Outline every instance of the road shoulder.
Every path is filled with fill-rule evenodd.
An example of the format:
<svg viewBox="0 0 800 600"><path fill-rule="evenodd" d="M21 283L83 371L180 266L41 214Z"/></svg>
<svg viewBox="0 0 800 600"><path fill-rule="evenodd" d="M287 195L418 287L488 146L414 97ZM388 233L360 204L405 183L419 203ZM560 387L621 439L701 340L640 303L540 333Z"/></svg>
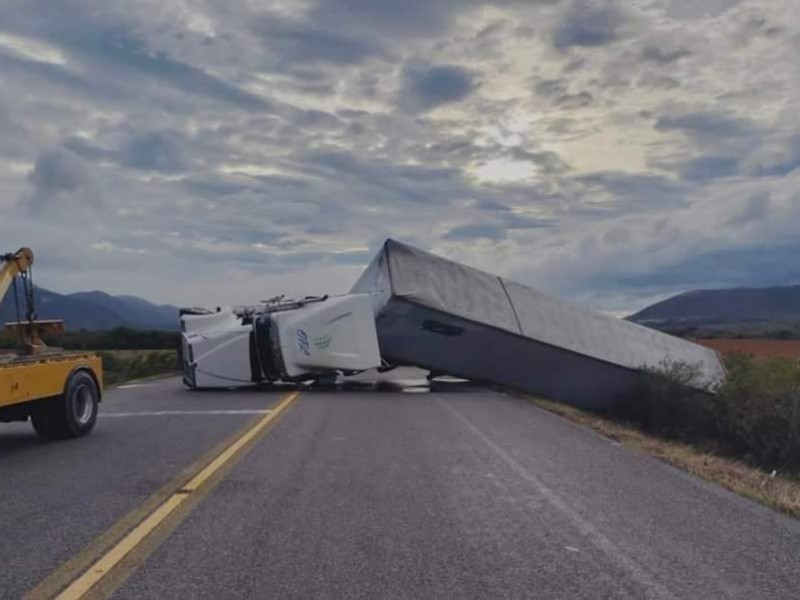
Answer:
<svg viewBox="0 0 800 600"><path fill-rule="evenodd" d="M800 479L775 472L766 472L736 460L708 452L694 446L650 435L633 426L625 425L596 414L556 402L536 397L524 396L535 406L590 429L614 442L657 458L676 468L721 486L728 490L800 520Z"/></svg>

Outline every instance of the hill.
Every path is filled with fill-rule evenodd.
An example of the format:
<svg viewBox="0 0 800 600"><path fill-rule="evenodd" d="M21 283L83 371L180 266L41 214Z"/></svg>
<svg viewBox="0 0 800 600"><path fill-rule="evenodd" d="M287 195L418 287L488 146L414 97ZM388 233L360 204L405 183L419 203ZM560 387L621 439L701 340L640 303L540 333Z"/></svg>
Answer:
<svg viewBox="0 0 800 600"><path fill-rule="evenodd" d="M76 331L81 329L94 330L104 330L122 327L137 329L172 330L178 329L178 308L170 305L157 305L133 296L114 296L98 291L60 294L41 288L36 288L36 301L39 319L63 319L68 330ZM0 323L15 321L16 315L13 292L9 291L0 306ZM24 304L21 308L24 317Z"/></svg>
<svg viewBox="0 0 800 600"><path fill-rule="evenodd" d="M800 331L800 285L764 288L743 288L712 290L699 290L683 293L648 307L626 318L640 324L664 330L695 329L720 329L761 332L784 330Z"/></svg>

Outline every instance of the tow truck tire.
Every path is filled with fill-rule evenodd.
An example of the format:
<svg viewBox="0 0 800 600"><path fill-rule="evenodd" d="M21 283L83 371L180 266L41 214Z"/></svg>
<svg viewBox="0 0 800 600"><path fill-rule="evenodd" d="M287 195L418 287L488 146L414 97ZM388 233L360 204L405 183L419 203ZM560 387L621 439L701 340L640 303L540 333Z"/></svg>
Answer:
<svg viewBox="0 0 800 600"><path fill-rule="evenodd" d="M32 424L36 432L41 438L49 440L81 437L89 433L93 428L97 418L99 398L99 391L96 383L92 375L84 370L73 372L68 381L63 395L45 401L40 404L31 416Z"/></svg>

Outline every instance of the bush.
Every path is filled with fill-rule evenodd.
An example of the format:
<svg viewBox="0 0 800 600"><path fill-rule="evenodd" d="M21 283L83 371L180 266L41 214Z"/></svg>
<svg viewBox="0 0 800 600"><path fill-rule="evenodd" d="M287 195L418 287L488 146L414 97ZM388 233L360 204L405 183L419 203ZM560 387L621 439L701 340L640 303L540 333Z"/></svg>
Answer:
<svg viewBox="0 0 800 600"><path fill-rule="evenodd" d="M171 373L179 369L176 353L165 351L156 351L126 356L111 352L99 352L103 363L104 379L105 385L112 385L126 381L157 375Z"/></svg>
<svg viewBox="0 0 800 600"><path fill-rule="evenodd" d="M720 433L740 452L753 454L759 461L774 465L800 467L800 363L787 359L774 358L758 360L746 355L731 355L727 361L729 376L727 381L720 390L716 408Z"/></svg>
<svg viewBox="0 0 800 600"><path fill-rule="evenodd" d="M727 360L728 376L726 382L715 390L701 389L698 368L685 363L668 362L655 369L645 370L638 392L615 407L614 415L634 422L650 432L692 443L715 443L728 451L765 467L800 469L800 364L790 359L758 359L745 355L730 355Z"/></svg>
<svg viewBox="0 0 800 600"><path fill-rule="evenodd" d="M159 331L137 330L121 327L116 329L92 331L85 330L67 331L61 337L45 336L44 340L49 346L62 348L70 350L94 350L145 349L150 350L159 349L170 350L179 346L180 334L174 331ZM16 348L19 344L19 339L3 331L0 335L0 348Z"/></svg>
<svg viewBox="0 0 800 600"><path fill-rule="evenodd" d="M695 439L713 436L714 418L710 399L711 390L704 389L701 384L700 369L695 365L679 361L664 361L656 368L644 368L636 391L614 408L614 415L635 422L646 430L670 437L685 439Z"/></svg>

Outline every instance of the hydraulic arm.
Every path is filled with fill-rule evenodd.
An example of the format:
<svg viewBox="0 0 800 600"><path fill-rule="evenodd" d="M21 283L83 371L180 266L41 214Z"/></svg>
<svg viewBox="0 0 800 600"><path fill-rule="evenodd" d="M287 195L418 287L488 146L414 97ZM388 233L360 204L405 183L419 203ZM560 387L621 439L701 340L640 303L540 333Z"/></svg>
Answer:
<svg viewBox="0 0 800 600"><path fill-rule="evenodd" d="M25 320L6 324L6 329L19 337L23 353L31 355L41 354L46 347L41 338L41 334L50 334L57 335L63 333L64 329L63 322L58 320L42 321L35 320L35 309L33 299L33 288L32 283L28 277L34 260L34 256L31 248L23 247L16 252L0 255L0 299L1 303L16 276L26 277L24 284Z"/></svg>
<svg viewBox="0 0 800 600"><path fill-rule="evenodd" d="M10 253L0 256L0 287L0 302L1 302L16 276L28 272L33 263L34 259L33 253L30 248L23 247L15 253Z"/></svg>

